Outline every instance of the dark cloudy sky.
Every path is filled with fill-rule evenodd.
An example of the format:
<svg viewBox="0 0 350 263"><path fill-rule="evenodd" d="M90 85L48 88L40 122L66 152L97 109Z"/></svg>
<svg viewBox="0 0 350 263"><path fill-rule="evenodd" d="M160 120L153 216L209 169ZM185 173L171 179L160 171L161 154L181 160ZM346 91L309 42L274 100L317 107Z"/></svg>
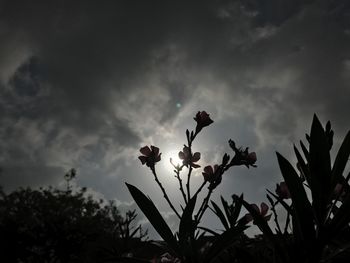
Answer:
<svg viewBox="0 0 350 263"><path fill-rule="evenodd" d="M231 194L244 192L248 202L259 202L265 200L265 190L281 180L275 155L275 150L292 159L292 144L298 142L309 129L313 113L317 113L323 123L331 119L336 135L336 145L349 128L350 94L350 2L345 0L304 1L300 0L194 1L3 1L0 5L0 165L2 169L0 184L8 191L20 186L62 185L64 172L73 166L78 170L77 186L88 186L95 195L114 200L122 207L135 207L124 184L125 180L147 192L170 221L173 217L146 167L142 167L137 157L140 146L153 144L159 146L164 157L179 150L185 142L184 129L194 127L193 117L198 110L206 110L215 122L203 131L193 148L202 153L201 167L219 161L225 152L231 153L227 142L231 137L238 145L249 146L258 156L258 169L237 168L229 171L214 196L216 198L221 194L228 198ZM179 201L176 182L165 163L158 164L160 177L174 199ZM198 184L203 180L199 169L193 183Z"/></svg>

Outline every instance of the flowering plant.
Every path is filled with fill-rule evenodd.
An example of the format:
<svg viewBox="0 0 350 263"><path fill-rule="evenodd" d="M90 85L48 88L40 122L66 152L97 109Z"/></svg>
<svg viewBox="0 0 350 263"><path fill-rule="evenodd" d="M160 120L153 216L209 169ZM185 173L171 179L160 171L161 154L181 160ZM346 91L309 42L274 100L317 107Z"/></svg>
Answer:
<svg viewBox="0 0 350 263"><path fill-rule="evenodd" d="M251 214L256 223L274 247L276 252L276 261L287 262L327 262L344 251L344 246L333 247L336 240L344 232L349 231L350 215L350 196L349 185L350 173L345 177L345 171L350 155L350 131L345 137L332 165L330 152L333 144L333 132L329 121L324 129L318 118L314 115L310 135L305 135L309 145L308 149L301 140L300 144L304 158L295 145L294 150L297 160L297 172L286 158L277 152L278 162L284 181L277 185L275 193L268 190L267 197L271 205L276 225L276 235L271 229L264 219L265 215L256 208L255 209L242 199L242 203ZM284 230L282 231L275 206L280 204L287 213ZM291 203L287 203L287 199L291 199Z"/></svg>
<svg viewBox="0 0 350 263"><path fill-rule="evenodd" d="M158 147L154 146L149 147L145 146L140 149L142 156L139 157L141 163L149 167L153 175L155 180L162 192L165 199L172 210L180 221L177 233L174 235L171 230L150 198L143 193L136 187L130 184L126 183L127 187L135 201L158 233L163 239L167 243L170 255L166 258L176 258L176 262L209 262L219 254L222 249L233 242L247 227L246 225L249 221L244 217L237 221L242 207L238 200L244 197L234 198L234 202L230 207L222 197L222 201L226 215L226 219L220 208L213 202L214 211L226 228L220 235L199 225L204 214L208 208L212 193L221 183L223 174L233 166L245 165L247 167L256 167L255 163L257 159L255 152L249 152L247 147L244 149L236 146L233 140L229 140L229 144L235 155L231 158L226 152L223 156L221 164L205 166L202 173L203 177L203 182L193 194L190 181L193 170L201 167L197 164L201 157L200 152L194 152L192 148L192 144L199 133L206 127L214 123L207 112L203 111L199 111L194 118L196 122L196 126L194 131L186 130L186 135L187 143L179 153L179 157L182 161L182 164L175 165L170 159L171 164L173 165L175 176L179 184L179 188L184 202L181 214L173 204L157 175L156 165L161 159L161 155ZM211 233L215 233L218 238L203 252L200 248L200 239L204 234L203 230ZM200 205L197 205L197 200L199 193L203 190L206 185L208 190ZM187 169L187 176L181 175L185 168ZM226 221L229 220L230 224Z"/></svg>

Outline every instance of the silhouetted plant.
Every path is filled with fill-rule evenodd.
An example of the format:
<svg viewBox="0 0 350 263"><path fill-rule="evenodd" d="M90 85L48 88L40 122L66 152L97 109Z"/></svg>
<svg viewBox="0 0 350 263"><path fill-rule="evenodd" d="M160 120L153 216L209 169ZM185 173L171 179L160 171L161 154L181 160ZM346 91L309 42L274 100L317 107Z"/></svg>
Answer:
<svg viewBox="0 0 350 263"><path fill-rule="evenodd" d="M194 152L192 148L192 144L199 133L213 122L206 112L202 111L197 113L194 119L196 122L196 127L194 131L186 130L186 135L187 143L179 153L179 157L182 161L182 164L174 165L171 159L170 161L174 168L175 176L179 184L179 189L184 202L181 213L176 209L159 179L156 170L156 163L161 160L161 154L158 147L152 146L151 147L145 146L140 149L142 156L139 157L141 163L150 168L156 182L160 188L166 201L180 221L178 231L174 235L156 207L151 200L136 187L127 183L126 184L133 198L155 229L168 245L169 255L164 256L164 260L187 262L210 262L224 249L238 238L247 227L246 225L247 221L241 220L239 224L235 222L240 211L240 207L233 211L228 210L233 207L227 206L227 215L232 224L221 234L217 234L211 245L205 251L201 251L202 245L200 241L205 232L200 233L199 224L206 210L208 209L211 196L213 192L221 182L223 174L230 168L234 166L244 165L248 167L256 167L256 153L248 151L248 148L244 149L237 147L233 140L229 140L229 145L235 154L232 158L225 153L220 164L212 166L206 166L203 171L203 182L193 194L190 184L193 169L197 169L200 167L197 163L201 156L200 152ZM208 184L206 197L202 201L195 214L195 211L198 195L203 189ZM183 178L182 173L187 167L187 176ZM187 180L184 186L184 180Z"/></svg>
<svg viewBox="0 0 350 263"><path fill-rule="evenodd" d="M30 188L21 188L8 194L0 191L0 232L1 262L100 262L104 257L100 250L112 245L117 246L115 252L119 257L131 247L122 246L137 234L141 227L137 227L137 232L132 226L136 216L135 212L129 212L124 219L113 202L104 206L102 200L98 201L86 193L88 189L82 188L74 192L68 183L66 192L51 187L44 189L34 190ZM67 174L72 175L72 169ZM141 232L141 238L145 234Z"/></svg>
<svg viewBox="0 0 350 263"><path fill-rule="evenodd" d="M349 159L350 151L350 131L345 137L332 165L330 152L333 144L333 132L329 121L324 129L316 115L314 115L310 135L305 135L309 144L308 149L301 140L300 144L304 157L294 145L295 154L298 161L297 165L298 173L289 162L281 154L277 153L278 162L285 181L277 185L276 194L268 190L269 194L267 196L272 206L276 224L276 236L259 213L243 200L242 203L251 214L259 227L275 248L278 259L282 262L330 262L338 254L349 248L350 244L350 239L347 238L346 244L338 244L337 239L342 237L344 233L349 233L350 212L350 199L349 182L350 172L345 178L345 169ZM284 230L280 226L275 208L279 203L286 211L287 215ZM291 198L291 205L284 200ZM293 230L288 231L289 227ZM339 247L335 246L337 242Z"/></svg>

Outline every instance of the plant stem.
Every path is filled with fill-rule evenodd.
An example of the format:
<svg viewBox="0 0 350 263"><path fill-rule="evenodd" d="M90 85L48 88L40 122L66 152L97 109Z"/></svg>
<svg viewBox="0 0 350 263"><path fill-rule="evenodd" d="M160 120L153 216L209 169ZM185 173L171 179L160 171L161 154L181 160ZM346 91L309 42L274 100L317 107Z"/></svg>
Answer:
<svg viewBox="0 0 350 263"><path fill-rule="evenodd" d="M325 221L326 223L329 218L334 207L339 200L339 199L343 193L345 186L343 185L347 184L350 178L350 172L349 172L346 178L345 177L345 181L342 183L342 187L340 191L333 202L331 206L325 219Z"/></svg>
<svg viewBox="0 0 350 263"><path fill-rule="evenodd" d="M195 217L196 221L199 223L205 211L208 207L208 203L211 195L213 191L213 189L209 187L208 193L205 199L204 199L202 204L196 216Z"/></svg>
<svg viewBox="0 0 350 263"><path fill-rule="evenodd" d="M282 234L282 231L279 224L278 219L277 213L275 207L276 203L271 203L271 209L274 215L274 220L276 225L279 232L280 233Z"/></svg>
<svg viewBox="0 0 350 263"><path fill-rule="evenodd" d="M182 180L180 176L180 171L183 166L179 169L180 170L175 169L175 173L176 173L175 177L178 179L179 183L180 190L184 199L186 206L188 202L187 203L187 198L183 188Z"/></svg>
<svg viewBox="0 0 350 263"><path fill-rule="evenodd" d="M287 212L287 216L284 230L284 234L288 233L287 230L288 232L288 228L290 221L290 214L288 210Z"/></svg>
<svg viewBox="0 0 350 263"><path fill-rule="evenodd" d="M198 195L199 193L205 185L207 182L208 181L204 181L200 187L199 187L194 196Z"/></svg>
<svg viewBox="0 0 350 263"><path fill-rule="evenodd" d="M186 185L187 193L188 202L189 202L191 198L190 193L190 179L193 168L192 169L191 164L189 164L189 171L187 177L187 181ZM191 148L190 151L191 153Z"/></svg>
<svg viewBox="0 0 350 263"><path fill-rule="evenodd" d="M154 176L155 180L161 189L163 193L164 197L168 203L171 208L177 216L180 220L181 218L181 216L180 215L175 208L171 202L167 194L166 193L166 192L160 181L159 181L156 173L154 167L151 168L151 169Z"/></svg>

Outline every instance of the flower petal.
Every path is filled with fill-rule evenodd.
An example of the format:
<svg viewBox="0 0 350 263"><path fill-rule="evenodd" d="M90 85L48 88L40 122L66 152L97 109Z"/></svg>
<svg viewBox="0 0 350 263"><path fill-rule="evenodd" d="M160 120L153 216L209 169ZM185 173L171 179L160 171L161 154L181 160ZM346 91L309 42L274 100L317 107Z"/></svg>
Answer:
<svg viewBox="0 0 350 263"><path fill-rule="evenodd" d="M210 179L210 175L208 173L202 172L202 176L203 175L205 181L209 181Z"/></svg>
<svg viewBox="0 0 350 263"><path fill-rule="evenodd" d="M252 164L253 164L257 161L257 157L255 152L250 152L252 153L249 153L247 157L247 161Z"/></svg>
<svg viewBox="0 0 350 263"><path fill-rule="evenodd" d="M262 202L260 206L261 208L261 215L264 216L266 215L269 208L267 204L263 202Z"/></svg>
<svg viewBox="0 0 350 263"><path fill-rule="evenodd" d="M145 156L140 156L137 158L139 158L143 166L147 161L147 157Z"/></svg>
<svg viewBox="0 0 350 263"><path fill-rule="evenodd" d="M199 161L201 154L198 152L194 153L194 154L192 158L192 162L195 162Z"/></svg>
<svg viewBox="0 0 350 263"><path fill-rule="evenodd" d="M206 166L204 169L204 172L208 174L213 174L213 170L212 166L208 165L210 166Z"/></svg>
<svg viewBox="0 0 350 263"><path fill-rule="evenodd" d="M145 146L141 148L140 151L143 155L148 156L151 154L151 151L149 147L147 146Z"/></svg>
<svg viewBox="0 0 350 263"><path fill-rule="evenodd" d="M155 146L152 145L151 147L152 151L156 157L157 155L158 157L159 152L159 148Z"/></svg>
<svg viewBox="0 0 350 263"><path fill-rule="evenodd" d="M179 158L182 160L186 159L185 158L185 156L184 152L180 151L178 154Z"/></svg>
<svg viewBox="0 0 350 263"><path fill-rule="evenodd" d="M219 165L215 164L214 166L214 170L213 173L217 173L216 172L218 169Z"/></svg>
<svg viewBox="0 0 350 263"><path fill-rule="evenodd" d="M200 166L200 165L193 163L191 163L191 167L195 168L199 168Z"/></svg>
<svg viewBox="0 0 350 263"><path fill-rule="evenodd" d="M244 217L247 223L251 222L253 219L252 215L249 213L247 213Z"/></svg>
<svg viewBox="0 0 350 263"><path fill-rule="evenodd" d="M183 152L187 158L190 154L190 150L189 147L185 146L183 149Z"/></svg>
<svg viewBox="0 0 350 263"><path fill-rule="evenodd" d="M155 162L159 162L161 159L161 152L159 155L155 156Z"/></svg>
<svg viewBox="0 0 350 263"><path fill-rule="evenodd" d="M270 214L266 216L263 218L267 221L269 221L271 218L272 214Z"/></svg>
<svg viewBox="0 0 350 263"><path fill-rule="evenodd" d="M255 204L251 204L251 207L259 213L260 213L259 207Z"/></svg>

